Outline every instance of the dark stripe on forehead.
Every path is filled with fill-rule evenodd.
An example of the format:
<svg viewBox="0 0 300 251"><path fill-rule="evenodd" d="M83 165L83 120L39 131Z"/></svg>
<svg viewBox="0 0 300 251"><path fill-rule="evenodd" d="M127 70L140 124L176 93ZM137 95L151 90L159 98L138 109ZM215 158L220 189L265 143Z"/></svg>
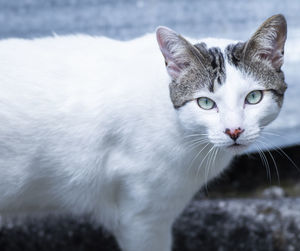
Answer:
<svg viewBox="0 0 300 251"><path fill-rule="evenodd" d="M225 51L225 55L228 61L231 65L238 66L242 58L242 50L244 45L245 44L240 42L236 44L231 44L226 47Z"/></svg>
<svg viewBox="0 0 300 251"><path fill-rule="evenodd" d="M209 76L210 80L211 80L208 86L209 91L214 92L216 84L221 85L225 82L226 76L225 65L224 61L224 56L219 47L212 47L208 49L205 43L200 43L198 44L193 45L198 49L199 53L206 54L206 58L205 67Z"/></svg>
<svg viewBox="0 0 300 251"><path fill-rule="evenodd" d="M220 49L221 48L213 47L209 49L209 53L212 59L211 64L210 74L212 82L212 87L211 85L210 91L213 92L216 84L221 85L225 82L226 76L224 58L223 54Z"/></svg>
<svg viewBox="0 0 300 251"><path fill-rule="evenodd" d="M215 69L219 67L220 67L221 70L224 60L222 53L220 49L216 47L213 47L209 49L209 52L212 57L212 61L211 65L213 69Z"/></svg>

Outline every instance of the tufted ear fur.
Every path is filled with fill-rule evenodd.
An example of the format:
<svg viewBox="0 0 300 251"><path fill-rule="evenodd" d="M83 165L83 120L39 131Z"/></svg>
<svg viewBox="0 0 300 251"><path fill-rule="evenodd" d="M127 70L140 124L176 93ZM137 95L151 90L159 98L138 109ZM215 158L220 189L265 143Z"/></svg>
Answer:
<svg viewBox="0 0 300 251"><path fill-rule="evenodd" d="M275 15L266 20L259 28L254 34L251 38L246 44L245 49L245 55L249 55L252 57L258 57L259 59L268 60L275 69L279 72L284 60L284 47L287 36L287 24L285 19L283 15L279 14L280 15Z"/></svg>
<svg viewBox="0 0 300 251"><path fill-rule="evenodd" d="M199 52L197 54L196 48L185 39L174 31L166 27L161 26L157 28L156 33L157 41L161 51L165 59L165 62L168 73L172 79L176 81L176 80L184 70L190 66L192 62L197 63L195 62L201 63Z"/></svg>

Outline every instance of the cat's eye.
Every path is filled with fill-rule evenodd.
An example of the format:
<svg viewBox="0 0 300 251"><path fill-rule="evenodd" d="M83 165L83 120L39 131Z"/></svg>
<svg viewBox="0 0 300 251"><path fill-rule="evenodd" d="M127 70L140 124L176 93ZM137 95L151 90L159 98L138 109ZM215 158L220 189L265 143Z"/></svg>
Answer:
<svg viewBox="0 0 300 251"><path fill-rule="evenodd" d="M209 110L215 107L216 105L214 101L206 97L201 97L197 99L197 102L200 107L205 110Z"/></svg>
<svg viewBox="0 0 300 251"><path fill-rule="evenodd" d="M247 95L247 96L245 100L246 103L249 104L253 104L251 105L257 104L262 100L263 96L263 92L260 90L256 90L251 92Z"/></svg>

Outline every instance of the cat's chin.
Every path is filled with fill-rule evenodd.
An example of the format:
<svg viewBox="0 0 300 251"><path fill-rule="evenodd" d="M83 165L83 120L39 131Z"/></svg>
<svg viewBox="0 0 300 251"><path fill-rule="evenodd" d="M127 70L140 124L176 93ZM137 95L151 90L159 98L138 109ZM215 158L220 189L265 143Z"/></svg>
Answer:
<svg viewBox="0 0 300 251"><path fill-rule="evenodd" d="M234 144L224 147L224 151L225 150L235 155L238 155L243 153L249 146L249 145L244 144L240 144L234 143Z"/></svg>

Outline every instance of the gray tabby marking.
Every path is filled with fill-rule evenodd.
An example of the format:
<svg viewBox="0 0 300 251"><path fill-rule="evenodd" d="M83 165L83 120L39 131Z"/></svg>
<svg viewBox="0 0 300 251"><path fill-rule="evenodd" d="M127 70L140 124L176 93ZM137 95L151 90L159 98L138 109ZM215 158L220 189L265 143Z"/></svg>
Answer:
<svg viewBox="0 0 300 251"><path fill-rule="evenodd" d="M175 108L179 108L189 101L194 99L193 95L202 88L208 88L209 92L214 92L218 86L222 85L226 80L226 76L225 59L231 65L237 68L243 74L247 77L252 78L264 87L266 91L270 91L273 95L274 100L281 106L283 101L283 96L287 86L284 80L284 74L281 69L283 63L284 47L287 35L287 25L284 16L279 14L271 17L264 22L248 41L228 45L224 52L225 57L219 48L215 47L208 49L205 43L201 43L194 45L191 44L181 36L178 36L180 42L184 44L185 48L184 53L189 57L186 67L178 78L172 80L170 84L170 91L171 99Z"/></svg>
<svg viewBox="0 0 300 251"><path fill-rule="evenodd" d="M265 87L265 89L270 91L274 94L273 98L275 99L279 106L281 106L283 101L283 95L287 87L287 85L284 80L284 74L281 69L276 69L271 66L267 62L263 60L259 60L259 58L253 57L250 55L245 53L245 49L246 43L239 43L235 44L228 45L225 51L227 61L241 71L242 73L251 77L260 84Z"/></svg>
<svg viewBox="0 0 300 251"><path fill-rule="evenodd" d="M189 66L179 79L173 80L170 84L170 91L171 99L173 103L175 108L179 108L189 101L193 100L193 96L196 92L205 87L211 92L214 92L216 88L216 85L221 85L225 82L226 78L226 73L224 56L220 49L221 48L214 47L207 49L206 43L199 43L190 48L194 63L190 64Z"/></svg>

